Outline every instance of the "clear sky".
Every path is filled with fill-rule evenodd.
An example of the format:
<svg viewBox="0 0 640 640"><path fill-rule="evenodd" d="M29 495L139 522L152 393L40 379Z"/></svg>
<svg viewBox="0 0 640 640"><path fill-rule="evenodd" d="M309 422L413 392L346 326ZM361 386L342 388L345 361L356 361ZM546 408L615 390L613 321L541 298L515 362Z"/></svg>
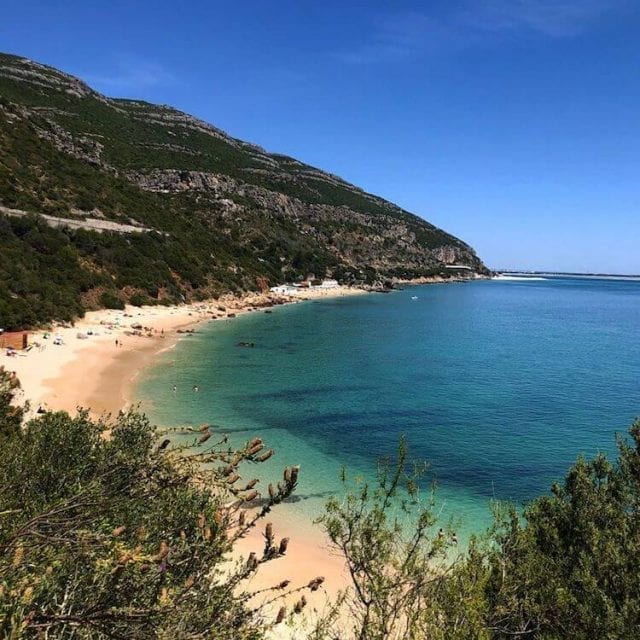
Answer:
<svg viewBox="0 0 640 640"><path fill-rule="evenodd" d="M471 243L490 267L640 273L640 2L636 0L479 0L408 2L309 0L163 1L22 0L2 3L0 50L24 55L80 76L106 95L141 98L175 106L211 122L234 135L329 170L420 215Z"/></svg>

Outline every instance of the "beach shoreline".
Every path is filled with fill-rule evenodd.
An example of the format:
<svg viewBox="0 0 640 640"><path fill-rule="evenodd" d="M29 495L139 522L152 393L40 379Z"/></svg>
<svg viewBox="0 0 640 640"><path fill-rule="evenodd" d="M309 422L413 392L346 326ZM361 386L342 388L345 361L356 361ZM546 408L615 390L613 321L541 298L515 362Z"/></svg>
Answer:
<svg viewBox="0 0 640 640"><path fill-rule="evenodd" d="M15 373L23 386L18 401L31 403L29 415L34 415L39 407L73 412L79 407L87 408L94 417L116 413L136 402L132 393L135 380L142 370L151 364L158 353L174 347L177 341L197 325L207 321L230 320L246 313L264 311L274 306L292 304L323 298L335 298L379 292L379 290L344 286L302 289L295 296L272 293L251 293L241 296L226 293L218 299L173 306L126 307L122 310L103 309L89 312L72 324L57 325L49 330L29 331L31 348L28 353L18 351L10 358L4 350L0 352L0 365ZM467 278L424 277L412 280L394 280L395 285L445 284L471 280ZM61 339L62 344L54 345L54 337Z"/></svg>
<svg viewBox="0 0 640 640"><path fill-rule="evenodd" d="M133 390L137 378L144 369L151 365L158 354L172 348L199 324L215 321L229 321L246 313L267 311L274 306L299 303L307 300L365 294L365 290L347 287L306 290L295 297L265 293L254 293L239 297L228 294L217 299L176 306L127 307L123 310L108 310L90 311L72 325L56 325L52 329L29 332L30 351L19 351L10 357L4 349L0 354L0 365L16 374L22 386L18 401L30 403L28 417L34 415L40 407L56 411L61 410L73 413L80 407L87 409L94 418L128 409L135 401Z"/></svg>

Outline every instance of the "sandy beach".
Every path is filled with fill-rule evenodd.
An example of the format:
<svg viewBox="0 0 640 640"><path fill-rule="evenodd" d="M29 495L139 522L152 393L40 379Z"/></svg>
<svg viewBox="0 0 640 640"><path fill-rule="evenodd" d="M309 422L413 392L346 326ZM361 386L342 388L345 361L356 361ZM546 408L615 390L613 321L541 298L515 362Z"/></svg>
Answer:
<svg viewBox="0 0 640 640"><path fill-rule="evenodd" d="M87 408L96 417L106 413L116 414L120 410L128 408L135 400L131 395L132 384L141 371L153 361L155 355L174 346L184 333L200 323L215 320L229 320L243 314L277 305L298 303L309 299L363 294L363 290L345 287L305 290L296 296L255 293L240 297L225 295L216 300L176 306L127 307L123 310L102 310L89 312L72 326L56 326L49 330L30 332L29 339L31 347L27 352L21 350L10 357L5 350L0 353L0 365L17 374L22 386L21 400L30 402L32 415L39 407L72 412L79 407Z"/></svg>
<svg viewBox="0 0 640 640"><path fill-rule="evenodd" d="M102 310L88 313L73 326L59 326L47 331L31 332L29 342L33 345L29 351L10 356L3 350L0 356L0 365L17 374L23 387L19 400L30 402L29 416L35 416L39 407L73 413L80 407L88 409L94 417L115 414L135 404L136 400L132 393L136 376L152 363L157 354L174 346L185 333L200 323L226 320L276 305L291 304L314 298L360 295L366 291L345 287L324 290L320 289L306 290L294 297L270 294L253 294L239 298L228 295L216 300L172 307L127 307L123 310ZM328 596L334 595L346 585L346 577L342 561L328 550L328 543L319 527L308 521L303 527L292 523L287 514L288 505L275 509L269 517L279 538L289 537L291 542L286 556L263 566L249 586L251 590L258 590L291 579L291 586L300 586L319 576L325 577L325 587L312 594L306 594L309 601L308 612L313 618L313 609L322 610ZM246 557L252 550L260 554L263 543L262 532L265 523L237 544L237 552ZM276 637L293 637L281 627Z"/></svg>

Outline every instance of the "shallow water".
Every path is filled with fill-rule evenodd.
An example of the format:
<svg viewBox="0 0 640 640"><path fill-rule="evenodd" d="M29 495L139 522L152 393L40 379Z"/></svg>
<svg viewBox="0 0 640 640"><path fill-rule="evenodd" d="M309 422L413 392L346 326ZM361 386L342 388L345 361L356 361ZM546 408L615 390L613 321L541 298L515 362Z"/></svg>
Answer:
<svg viewBox="0 0 640 640"><path fill-rule="evenodd" d="M259 434L278 454L269 464L272 475L285 464L302 465L298 513L317 516L329 494L339 489L338 477L341 466L370 477L378 457L393 454L400 434L406 434L412 455L429 461L439 486L437 512L444 518L454 517L461 537L482 529L490 522L488 503L493 498L521 503L547 490L552 481L561 479L576 455L615 450L615 432L624 432L640 410L640 283L608 280L557 279L529 281L481 281L472 283L414 287L389 294L329 299L276 308L271 315L257 312L228 321L214 321L160 356L156 365L145 372L136 390L144 408L160 425L219 423L239 442ZM255 349L236 346L239 341L255 342Z"/></svg>

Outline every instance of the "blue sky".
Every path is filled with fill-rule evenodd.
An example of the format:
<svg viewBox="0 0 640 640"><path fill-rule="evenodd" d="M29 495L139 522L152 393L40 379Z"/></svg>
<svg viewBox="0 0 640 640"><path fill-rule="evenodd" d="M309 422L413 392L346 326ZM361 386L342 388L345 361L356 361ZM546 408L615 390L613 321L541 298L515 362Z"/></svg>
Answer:
<svg viewBox="0 0 640 640"><path fill-rule="evenodd" d="M439 2L366 2L246 0L241 2L23 1L4 3L0 25L0 50L24 55L80 76L107 95L133 97L170 104L208 120L232 134L331 171L418 214L470 242L491 267L640 273L640 3L636 0L474 0Z"/></svg>

